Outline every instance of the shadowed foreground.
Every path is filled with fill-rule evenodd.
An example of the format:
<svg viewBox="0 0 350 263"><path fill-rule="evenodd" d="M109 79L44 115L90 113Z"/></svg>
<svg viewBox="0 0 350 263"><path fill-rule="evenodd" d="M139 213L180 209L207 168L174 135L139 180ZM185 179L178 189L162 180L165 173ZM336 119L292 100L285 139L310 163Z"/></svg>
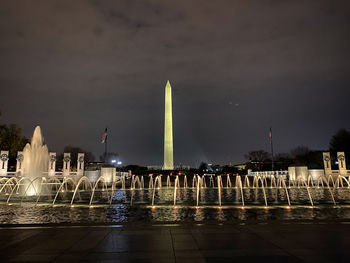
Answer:
<svg viewBox="0 0 350 263"><path fill-rule="evenodd" d="M234 262L348 262L350 254L350 223L332 223L318 222L312 223L292 222L288 223L274 222L267 224L260 223L233 225L182 225L172 224L146 225L134 224L116 225L72 226L58 225L50 227L41 226L5 227L0 228L0 250L1 262L15 261L50 262L75 262L79 261L112 262Z"/></svg>

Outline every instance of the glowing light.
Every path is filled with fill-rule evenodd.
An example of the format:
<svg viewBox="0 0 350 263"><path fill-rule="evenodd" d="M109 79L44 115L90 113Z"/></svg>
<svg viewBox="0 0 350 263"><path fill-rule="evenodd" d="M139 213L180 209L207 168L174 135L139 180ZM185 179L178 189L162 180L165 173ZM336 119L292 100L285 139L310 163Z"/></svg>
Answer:
<svg viewBox="0 0 350 263"><path fill-rule="evenodd" d="M116 163L117 162L114 158L112 161L111 159L111 163Z"/></svg>
<svg viewBox="0 0 350 263"><path fill-rule="evenodd" d="M118 161L117 164L118 165L122 165L122 161Z"/></svg>
<svg viewBox="0 0 350 263"><path fill-rule="evenodd" d="M34 186L31 184L27 190L26 195L28 196L32 196L36 195L36 191Z"/></svg>
<svg viewBox="0 0 350 263"><path fill-rule="evenodd" d="M292 207L288 206L287 205L286 209L290 209Z"/></svg>
<svg viewBox="0 0 350 263"><path fill-rule="evenodd" d="M164 132L164 158L163 169L166 170L172 170L174 169L173 160L173 131L172 110L172 97L171 86L169 81L167 81L165 89L165 111Z"/></svg>

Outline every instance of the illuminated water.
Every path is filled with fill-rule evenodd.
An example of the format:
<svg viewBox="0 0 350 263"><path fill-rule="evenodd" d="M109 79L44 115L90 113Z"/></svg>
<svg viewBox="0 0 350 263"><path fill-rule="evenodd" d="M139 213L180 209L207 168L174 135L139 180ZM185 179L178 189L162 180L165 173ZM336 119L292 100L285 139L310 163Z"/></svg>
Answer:
<svg viewBox="0 0 350 263"><path fill-rule="evenodd" d="M23 172L21 180L24 182L24 186L22 190L24 195L28 195L30 196L35 195L39 192L41 187L40 182L44 174L48 169L49 157L48 150L47 146L43 144L43 139L40 128L41 127L37 126L34 131L31 143L26 145L23 150Z"/></svg>
<svg viewBox="0 0 350 263"><path fill-rule="evenodd" d="M279 220L285 221L302 220L350 220L350 205L346 199L350 192L349 188L334 190L338 206L333 206L329 193L324 189L313 188L311 191L315 201L314 207L311 206L305 189L289 189L292 207L288 208L286 197L282 189L266 189L267 197L269 204L267 208L263 205L265 200L260 189L256 194L256 189L245 189L246 206L242 208L239 192L234 188L222 188L222 206L219 207L216 188L201 189L200 207L196 208L196 189L188 188L178 190L178 198L176 208L173 204L174 188L168 188L164 187L155 191L154 209L151 205L153 189L131 190L116 190L113 196L112 204L108 205L108 196L107 191L97 191L96 200L92 206L88 205L90 195L82 190L80 197L73 206L63 200L54 205L43 200L36 204L30 201L22 202L12 202L11 205L0 204L0 223L5 224L78 223L96 223L149 222L182 222L187 223L200 222L204 223L211 222L232 222ZM72 193L65 193L71 196Z"/></svg>
<svg viewBox="0 0 350 263"><path fill-rule="evenodd" d="M299 207L290 209L282 208L273 208L265 209L248 207L244 209L234 208L225 208L221 209L207 208L203 207L198 209L188 208L189 207L175 209L170 207L159 207L152 209L141 207L131 206L127 204L117 204L110 206L92 207L94 208L61 206L54 207L45 205L36 206L27 203L20 205L0 205L0 224L35 224L58 223L114 223L133 222L138 223L155 222L174 222L191 223L200 222L204 223L217 222L237 223L248 221L271 221L275 220L286 221L303 220L307 221L311 220L350 221L350 207L335 208L322 206L313 208L307 207Z"/></svg>
<svg viewBox="0 0 350 263"><path fill-rule="evenodd" d="M343 176L324 176L315 180L311 177L306 179L298 178L294 181L288 181L282 175L277 178L264 176L233 176L228 175L208 176L192 175L170 176L132 176L128 179L126 175L109 177L101 176L95 182L84 176L48 176L46 172L49 158L47 147L43 143L40 127L36 127L33 136L31 144L27 144L23 151L24 159L24 173L8 178L0 178L0 223L11 224L56 223L99 223L142 222L220 222L224 221L233 222L252 220L350 220L350 181Z"/></svg>

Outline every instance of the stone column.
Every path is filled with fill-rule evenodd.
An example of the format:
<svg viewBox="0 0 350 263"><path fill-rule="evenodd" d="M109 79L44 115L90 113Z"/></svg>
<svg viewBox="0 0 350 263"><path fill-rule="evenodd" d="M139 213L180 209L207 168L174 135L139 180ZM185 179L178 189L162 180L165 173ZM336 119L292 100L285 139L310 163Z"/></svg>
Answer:
<svg viewBox="0 0 350 263"><path fill-rule="evenodd" d="M77 175L82 176L84 172L84 153L78 153L77 162Z"/></svg>
<svg viewBox="0 0 350 263"><path fill-rule="evenodd" d="M346 176L347 174L346 161L345 157L345 153L343 152L337 152L338 165L339 169L339 174L343 176Z"/></svg>
<svg viewBox="0 0 350 263"><path fill-rule="evenodd" d="M290 167L288 167L288 176L290 181L295 181L296 179L296 167L292 166Z"/></svg>
<svg viewBox="0 0 350 263"><path fill-rule="evenodd" d="M306 166L296 166L295 169L295 173L296 179L300 178L305 181L307 182L309 173L308 171L308 167Z"/></svg>
<svg viewBox="0 0 350 263"><path fill-rule="evenodd" d="M325 175L331 175L332 173L331 162L330 153L328 152L323 152L323 161L324 165Z"/></svg>
<svg viewBox="0 0 350 263"><path fill-rule="evenodd" d="M64 153L63 164L63 176L69 176L70 174L70 167L71 157L70 153Z"/></svg>
<svg viewBox="0 0 350 263"><path fill-rule="evenodd" d="M107 183L109 183L113 182L113 179L116 174L116 168L114 167L102 167L101 170L101 176L105 176L104 177Z"/></svg>
<svg viewBox="0 0 350 263"><path fill-rule="evenodd" d="M3 176L7 175L8 166L9 152L10 151L1 151L0 154L0 175L4 175Z"/></svg>
<svg viewBox="0 0 350 263"><path fill-rule="evenodd" d="M16 173L22 173L23 169L23 162L24 158L23 153L22 151L18 151L16 161Z"/></svg>
<svg viewBox="0 0 350 263"><path fill-rule="evenodd" d="M48 175L51 176L55 176L56 168L56 153L54 152L50 152L49 155L49 164Z"/></svg>

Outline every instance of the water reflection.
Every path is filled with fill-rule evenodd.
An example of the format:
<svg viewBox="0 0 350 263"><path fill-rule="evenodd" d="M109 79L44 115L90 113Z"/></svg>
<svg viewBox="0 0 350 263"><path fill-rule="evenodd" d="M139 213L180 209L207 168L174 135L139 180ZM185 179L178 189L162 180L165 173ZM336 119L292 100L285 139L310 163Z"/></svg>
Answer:
<svg viewBox="0 0 350 263"><path fill-rule="evenodd" d="M113 193L108 191L96 191L94 200L89 207L90 191L78 191L75 199L74 206L69 205L73 195L71 186L67 183L62 190L54 206L47 204L52 204L52 195L41 196L37 206L30 198L22 198L15 193L11 200L12 205L0 204L0 223L4 224L61 223L112 223L135 222L237 222L251 220L265 221L270 220L350 220L350 206L348 206L350 192L350 188L333 188L331 192L328 188L321 187L303 188L294 187L287 190L277 187L266 187L264 196L263 188L243 188L241 193L239 188L234 187L221 189L221 202L222 206L219 210L218 188L208 181L212 188L199 187L199 207L196 209L197 199L197 188L182 188L177 190L176 199L176 208L174 208L174 187L155 189L145 189L134 188L125 190L119 189ZM4 193L0 197L1 201L6 202L7 197ZM337 208L332 204L333 193L337 204ZM151 208L154 193L154 209ZM267 201L267 209L263 209ZM242 208L244 199L246 205ZM288 196L291 204L289 208ZM310 209L312 204L316 205Z"/></svg>
<svg viewBox="0 0 350 263"><path fill-rule="evenodd" d="M205 217L205 215L203 211L204 210L200 208L196 208L194 216L194 221L204 221Z"/></svg>
<svg viewBox="0 0 350 263"><path fill-rule="evenodd" d="M246 221L246 210L243 206L239 211L238 209L238 220L244 221L245 219Z"/></svg>
<svg viewBox="0 0 350 263"><path fill-rule="evenodd" d="M21 205L0 205L0 224L35 224L58 223L112 223L135 222L218 222L236 222L254 220L254 221L295 220L350 220L350 206L335 208L329 206L312 208L306 207L292 207L290 210L285 207L272 207L268 209L249 207L242 208L240 207L233 208L223 207L222 209L209 207L202 207L198 208L194 207L180 206L176 208L172 206L157 206L153 210L147 206L131 206L128 204L114 204L110 206L100 206L84 207L77 205L73 207L65 206L58 206L54 207L46 205L36 205L25 203Z"/></svg>
<svg viewBox="0 0 350 263"><path fill-rule="evenodd" d="M224 211L223 213L223 209L219 209L215 210L217 211L216 217L217 221L223 222L221 221L226 221L226 217Z"/></svg>

